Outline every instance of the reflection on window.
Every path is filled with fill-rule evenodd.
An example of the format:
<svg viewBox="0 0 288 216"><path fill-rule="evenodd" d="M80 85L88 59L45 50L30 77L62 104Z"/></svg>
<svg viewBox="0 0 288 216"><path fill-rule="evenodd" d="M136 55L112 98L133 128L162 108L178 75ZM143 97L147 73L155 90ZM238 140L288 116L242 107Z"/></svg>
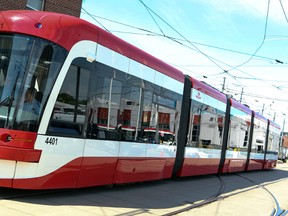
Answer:
<svg viewBox="0 0 288 216"><path fill-rule="evenodd" d="M103 64L98 62L89 63L83 59L75 59L70 68L59 93L50 122L48 133L53 134L65 135L84 136L89 139L97 139L127 141L146 143L165 144L170 145L174 144L178 130L181 105L181 95L132 75ZM140 72L135 72L131 74L136 74ZM141 69L141 66L135 68Z"/></svg>
<svg viewBox="0 0 288 216"><path fill-rule="evenodd" d="M84 127L87 101L88 87L87 83L89 83L90 76L90 72L87 70L78 66L72 64L69 69L56 101L50 123L48 131L49 133L54 134L70 135L81 136L84 131Z"/></svg>
<svg viewBox="0 0 288 216"><path fill-rule="evenodd" d="M89 123L87 133L87 138L94 139L121 140L148 143L157 143L172 144L175 139L175 134L178 128L180 103L181 103L181 96L167 89L162 89L160 87L136 77L109 67L100 63L95 63L91 79L89 94L88 104L89 116Z"/></svg>
<svg viewBox="0 0 288 216"><path fill-rule="evenodd" d="M43 8L44 0L27 0L27 4L26 5L27 9L36 10L43 10Z"/></svg>
<svg viewBox="0 0 288 216"><path fill-rule="evenodd" d="M278 154L279 143L280 137L280 130L281 129L277 128L271 124L272 125L269 125L268 143L267 146L267 153L270 154L271 154L275 156L273 157L278 157L274 155Z"/></svg>
<svg viewBox="0 0 288 216"><path fill-rule="evenodd" d="M270 144L268 150L271 151L275 151L277 152L279 146L280 134L280 130L277 131L277 128L276 130L271 132L272 139L271 146Z"/></svg>
<svg viewBox="0 0 288 216"><path fill-rule="evenodd" d="M248 150L248 140L250 129L251 121L250 123L251 115L248 114L237 109L233 107L231 107L230 122L229 134L228 141L228 149L236 151L242 151L247 152Z"/></svg>
<svg viewBox="0 0 288 216"><path fill-rule="evenodd" d="M267 127L267 123L264 122L259 119L255 118L254 119L254 127L253 134L252 147L251 152L258 153L264 153L265 147L266 131Z"/></svg>
<svg viewBox="0 0 288 216"><path fill-rule="evenodd" d="M196 100L192 100L191 105L191 112L189 125L187 146L201 148L220 149L222 144L222 140L223 128L224 124L225 110L217 109L217 107L222 107L222 102L214 100L214 106L213 107L209 105Z"/></svg>

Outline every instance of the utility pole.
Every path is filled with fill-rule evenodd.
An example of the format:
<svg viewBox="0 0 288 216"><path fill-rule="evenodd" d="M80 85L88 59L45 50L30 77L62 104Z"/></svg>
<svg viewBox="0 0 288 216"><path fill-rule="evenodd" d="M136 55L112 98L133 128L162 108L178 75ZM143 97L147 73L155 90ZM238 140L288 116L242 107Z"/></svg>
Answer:
<svg viewBox="0 0 288 216"><path fill-rule="evenodd" d="M281 133L279 146L280 148L283 144L283 140L284 132L285 128L284 130L285 126L286 115L287 114L283 113L284 120L283 121L282 132Z"/></svg>
<svg viewBox="0 0 288 216"><path fill-rule="evenodd" d="M283 114L284 117L282 130L282 134L284 134L284 129L285 131L284 127L285 129L285 124L286 114Z"/></svg>
<svg viewBox="0 0 288 216"><path fill-rule="evenodd" d="M242 88L240 98L240 104L242 101L243 90L243 86Z"/></svg>
<svg viewBox="0 0 288 216"><path fill-rule="evenodd" d="M265 103L263 103L262 112L261 114L263 115L265 106Z"/></svg>
<svg viewBox="0 0 288 216"><path fill-rule="evenodd" d="M223 94L225 87L226 77L223 78L222 92Z"/></svg>

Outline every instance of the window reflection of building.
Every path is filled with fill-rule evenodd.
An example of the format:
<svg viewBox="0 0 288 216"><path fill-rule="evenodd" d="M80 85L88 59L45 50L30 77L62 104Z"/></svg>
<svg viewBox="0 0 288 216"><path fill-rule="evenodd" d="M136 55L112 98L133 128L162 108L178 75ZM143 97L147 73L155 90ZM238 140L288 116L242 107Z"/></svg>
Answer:
<svg viewBox="0 0 288 216"><path fill-rule="evenodd" d="M194 92L191 104L191 110L190 121L189 125L187 146L190 146L199 148L220 149L222 140L223 124L225 113L225 106L222 105L223 102L217 100L203 93L198 92L193 89ZM205 100L202 98L206 98Z"/></svg>
<svg viewBox="0 0 288 216"><path fill-rule="evenodd" d="M263 122L265 121L261 119L258 119L257 116L254 120L254 127L253 134L252 147L251 152L256 153L264 153L265 147L266 132L267 126L267 122Z"/></svg>
<svg viewBox="0 0 288 216"><path fill-rule="evenodd" d="M127 76L124 72L115 69L107 65L96 62L94 62L91 68L92 72L87 74L86 85L81 84L82 74L75 73L74 77L69 73L70 78L66 77L57 100L59 101L61 92L69 92L72 97L70 105L75 106L81 102L78 98L82 93L74 90L70 88L76 80L80 80L76 86L79 85L78 91L83 87L88 88L83 95L88 94L87 98L84 97L81 101L85 107L88 125L87 128L87 138L99 139L135 141L146 143L160 143L171 144L175 139L179 115L175 115L179 112L181 105L181 95L132 75ZM85 128L82 122L73 121L81 127L79 128ZM85 62L84 58L83 60L75 60L75 62ZM66 130L58 128L61 134ZM71 70L76 71L77 65L74 70L71 65ZM74 91L73 97L70 93ZM80 68L80 71L85 70Z"/></svg>
<svg viewBox="0 0 288 216"><path fill-rule="evenodd" d="M84 133L86 117L87 101L88 90L87 86L90 76L90 72L86 69L79 66L81 65L71 65L69 69L68 74L65 78L57 99L48 131L52 134L66 134L78 136L82 136Z"/></svg>

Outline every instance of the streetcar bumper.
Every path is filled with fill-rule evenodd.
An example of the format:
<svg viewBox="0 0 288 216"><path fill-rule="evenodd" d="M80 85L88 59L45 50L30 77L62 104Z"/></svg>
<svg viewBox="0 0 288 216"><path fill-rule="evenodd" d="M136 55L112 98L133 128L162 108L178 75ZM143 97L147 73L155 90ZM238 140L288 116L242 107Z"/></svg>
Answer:
<svg viewBox="0 0 288 216"><path fill-rule="evenodd" d="M4 146L0 146L0 159L7 160L17 161L26 162L39 162L42 150L28 149L18 148L14 147Z"/></svg>

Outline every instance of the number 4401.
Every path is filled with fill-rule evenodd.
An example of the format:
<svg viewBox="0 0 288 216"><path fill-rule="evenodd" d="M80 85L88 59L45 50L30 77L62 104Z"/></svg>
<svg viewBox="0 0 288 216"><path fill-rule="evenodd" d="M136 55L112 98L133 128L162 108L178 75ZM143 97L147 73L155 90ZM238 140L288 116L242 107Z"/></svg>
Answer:
<svg viewBox="0 0 288 216"><path fill-rule="evenodd" d="M57 145L58 139L59 138L47 137L45 141L46 144L53 145Z"/></svg>

